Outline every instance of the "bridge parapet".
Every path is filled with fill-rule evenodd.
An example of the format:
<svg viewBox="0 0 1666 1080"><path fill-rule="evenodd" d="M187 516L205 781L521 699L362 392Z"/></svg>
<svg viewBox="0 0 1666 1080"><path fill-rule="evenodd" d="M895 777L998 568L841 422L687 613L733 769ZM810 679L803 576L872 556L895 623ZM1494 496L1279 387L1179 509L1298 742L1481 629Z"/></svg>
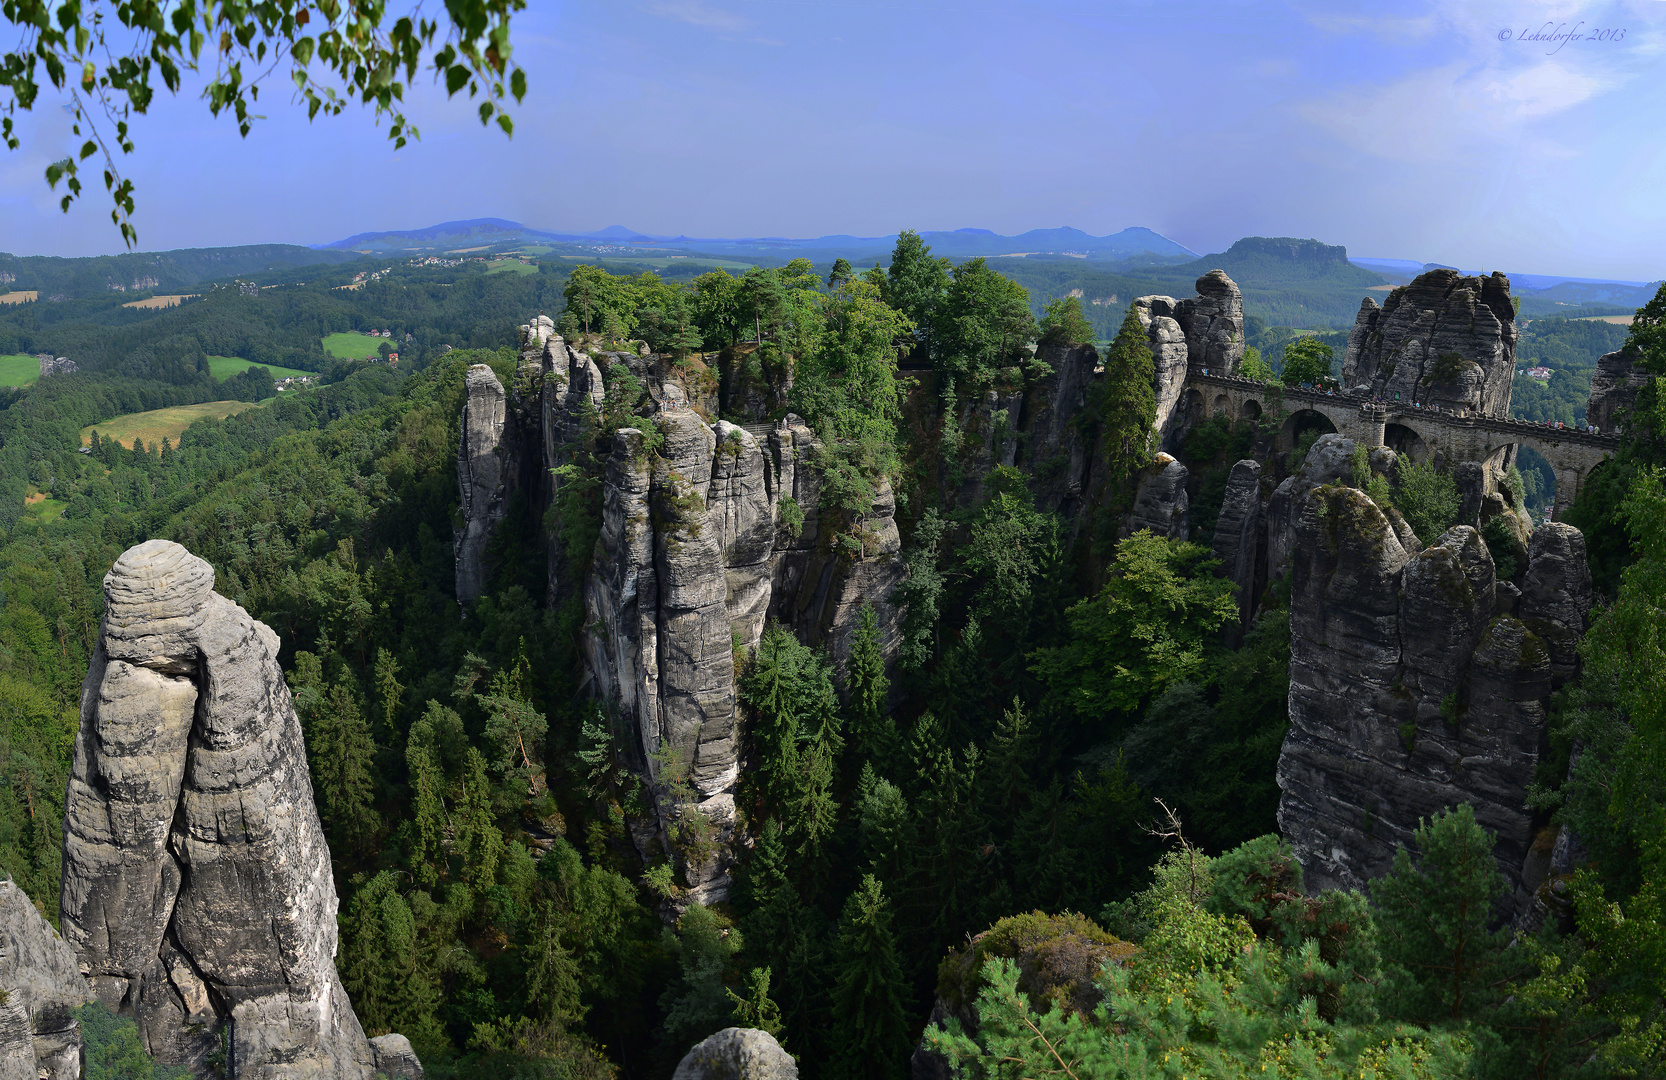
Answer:
<svg viewBox="0 0 1666 1080"><path fill-rule="evenodd" d="M1326 391L1271 385L1249 378L1192 367L1186 382L1216 388L1236 399L1238 415L1244 415L1244 400L1254 400L1260 409L1271 396L1282 400L1286 406L1316 411L1326 416L1339 432L1372 445L1383 445L1389 423L1408 428L1428 445L1437 448L1448 461L1488 461L1511 445L1528 445L1548 460L1557 478L1556 511L1569 506L1593 468L1619 449L1620 436L1611 432L1590 432L1575 428L1553 427L1511 417L1486 414L1462 414L1405 402L1388 402L1340 391Z"/></svg>

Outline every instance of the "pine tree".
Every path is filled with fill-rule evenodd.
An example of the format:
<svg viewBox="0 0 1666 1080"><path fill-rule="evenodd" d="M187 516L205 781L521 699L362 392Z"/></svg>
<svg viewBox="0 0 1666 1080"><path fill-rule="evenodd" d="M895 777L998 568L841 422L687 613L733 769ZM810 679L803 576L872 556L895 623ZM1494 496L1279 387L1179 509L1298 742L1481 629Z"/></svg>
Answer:
<svg viewBox="0 0 1666 1080"><path fill-rule="evenodd" d="M580 970L577 962L560 941L563 921L554 905L546 903L542 907L527 960L527 999L538 1018L568 1027L581 1023L587 1010L581 1003Z"/></svg>
<svg viewBox="0 0 1666 1080"><path fill-rule="evenodd" d="M910 1050L904 981L891 928L892 914L881 883L867 874L845 904L834 954L835 982L832 1005L832 1025L835 1050L827 1071L832 1080L891 1080L902 1076Z"/></svg>
<svg viewBox="0 0 1666 1080"><path fill-rule="evenodd" d="M374 666L374 676L377 699L380 706L380 730L378 734L383 745L396 746L396 717L404 687L397 680L399 666L393 655L386 648L378 648Z"/></svg>
<svg viewBox="0 0 1666 1080"><path fill-rule="evenodd" d="M444 868L443 838L446 821L442 792L445 779L432 751L416 739L414 733L407 745L406 759L411 781L414 843L410 855L413 876L423 885L433 885L438 879L439 871Z"/></svg>
<svg viewBox="0 0 1666 1080"><path fill-rule="evenodd" d="M1476 822L1473 807L1466 803L1422 822L1413 835L1419 854L1416 863L1403 847L1397 852L1389 875L1372 883L1371 894L1377 908L1382 956L1394 975L1387 1011L1424 1023L1466 1020L1498 1000L1505 950L1511 939L1508 929L1488 930L1507 885L1493 858L1494 836Z"/></svg>
<svg viewBox="0 0 1666 1080"><path fill-rule="evenodd" d="M491 809L491 790L486 758L471 746L466 755L462 785L462 794L457 810L456 840L463 857L463 874L466 879L477 886L486 886L495 883L498 865L505 850L504 840L494 821Z"/></svg>
<svg viewBox="0 0 1666 1080"><path fill-rule="evenodd" d="M859 761L878 762L882 770L890 772L896 750L896 732L894 722L887 708L889 682L886 675L876 612L871 605L864 605L860 612L856 629L852 637L848 659L849 689L848 711L851 717L854 747Z"/></svg>
<svg viewBox="0 0 1666 1080"><path fill-rule="evenodd" d="M1146 332L1131 304L1116 337L1105 356L1103 380L1098 384L1096 407L1093 412L1099 423L1109 469L1106 479L1106 490L1126 500L1131 500L1129 479L1150 462L1156 410L1153 383L1155 367Z"/></svg>
<svg viewBox="0 0 1666 1080"><path fill-rule="evenodd" d="M321 815L337 849L362 854L381 824L372 806L374 747L354 690L343 677L331 687L327 702L316 717L308 744L316 788L321 798Z"/></svg>

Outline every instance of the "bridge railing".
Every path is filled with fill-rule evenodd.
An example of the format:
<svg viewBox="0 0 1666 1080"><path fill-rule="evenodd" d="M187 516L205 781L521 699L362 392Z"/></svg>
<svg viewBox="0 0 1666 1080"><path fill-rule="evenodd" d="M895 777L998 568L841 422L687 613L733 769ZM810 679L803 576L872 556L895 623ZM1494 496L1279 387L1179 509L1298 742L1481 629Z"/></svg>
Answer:
<svg viewBox="0 0 1666 1080"><path fill-rule="evenodd" d="M1548 442L1572 442L1611 450L1619 446L1619 435L1607 432L1594 433L1574 428L1558 428L1512 417L1489 414L1460 414L1404 402L1387 402L1343 391L1327 392L1279 385L1274 392L1287 399L1380 408L1388 419L1403 416L1453 427L1469 427L1529 437ZM1269 384L1242 376L1203 371L1199 366L1188 370L1188 381L1267 393Z"/></svg>

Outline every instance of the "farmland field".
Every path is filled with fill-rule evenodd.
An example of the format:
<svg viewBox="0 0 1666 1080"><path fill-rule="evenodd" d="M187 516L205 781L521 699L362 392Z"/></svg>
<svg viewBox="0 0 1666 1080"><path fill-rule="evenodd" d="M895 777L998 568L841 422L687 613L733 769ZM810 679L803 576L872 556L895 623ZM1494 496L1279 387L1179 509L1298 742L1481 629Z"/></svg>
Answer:
<svg viewBox="0 0 1666 1080"><path fill-rule="evenodd" d="M124 303L122 307L145 310L152 310L170 308L176 306L186 300L195 298L195 294L176 294L172 295L157 295L146 299Z"/></svg>
<svg viewBox="0 0 1666 1080"><path fill-rule="evenodd" d="M352 359L363 359L378 356L378 346L387 339L352 332L330 334L321 340L326 353L337 358Z"/></svg>
<svg viewBox="0 0 1666 1080"><path fill-rule="evenodd" d="M534 275L539 272L537 266L514 259L503 259L489 262L487 273L512 273L524 275Z"/></svg>
<svg viewBox="0 0 1666 1080"><path fill-rule="evenodd" d="M32 290L13 290L6 293L0 293L0 304L17 304L35 301L38 297L38 291Z"/></svg>
<svg viewBox="0 0 1666 1080"><path fill-rule="evenodd" d="M24 386L32 384L39 376L39 362L34 356L14 355L0 355L0 386Z"/></svg>
<svg viewBox="0 0 1666 1080"><path fill-rule="evenodd" d="M147 447L154 447L166 436L176 445L182 432L198 419L207 418L218 419L257 407L254 403L235 401L220 401L174 407L129 414L83 428L80 435L83 444L90 444L90 434L96 430L103 437L116 439L122 446L131 448L135 438L143 439Z"/></svg>
<svg viewBox="0 0 1666 1080"><path fill-rule="evenodd" d="M290 377L296 377L308 375L316 376L318 373L269 364L257 364L251 361L235 357L209 356L210 372L218 380L223 380L254 366L262 366L267 368L275 380Z"/></svg>

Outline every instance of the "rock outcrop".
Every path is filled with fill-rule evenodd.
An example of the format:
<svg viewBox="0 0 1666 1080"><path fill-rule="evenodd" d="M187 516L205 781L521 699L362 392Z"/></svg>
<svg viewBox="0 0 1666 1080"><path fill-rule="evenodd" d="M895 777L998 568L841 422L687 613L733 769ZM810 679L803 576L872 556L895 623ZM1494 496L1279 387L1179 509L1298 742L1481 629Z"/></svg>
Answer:
<svg viewBox="0 0 1666 1080"><path fill-rule="evenodd" d="M81 1032L73 1010L91 1000L90 988L80 972L76 953L55 931L18 886L9 879L0 879L0 1080L78 1080L81 1074Z"/></svg>
<svg viewBox="0 0 1666 1080"><path fill-rule="evenodd" d="M396 1033L390 1033L372 1038L368 1041L372 1052L375 1072L392 1080L424 1080L424 1070L407 1037Z"/></svg>
<svg viewBox="0 0 1666 1080"><path fill-rule="evenodd" d="M1396 400L1499 415L1508 415L1517 337L1508 279L1500 272L1487 277L1464 277L1454 270L1440 269L1419 275L1412 283L1393 290L1381 308L1369 297L1363 300L1349 338L1343 366L1343 385L1357 391Z"/></svg>
<svg viewBox="0 0 1666 1080"><path fill-rule="evenodd" d="M1514 590L1496 582L1492 556L1475 528L1459 525L1419 552L1405 531L1360 490L1332 483L1310 488L1295 501L1291 614L1290 727L1278 766L1280 826L1302 863L1308 888L1357 887L1387 871L1397 846L1408 843L1420 819L1462 802L1473 804L1478 821L1496 833L1499 864L1511 884L1521 890L1532 837L1532 819L1525 802L1545 734L1546 701L1556 677L1551 642L1577 641L1589 609L1590 589L1580 534L1569 526L1542 526L1543 539L1536 532L1526 576L1534 600L1523 597L1521 619L1510 613ZM1528 901L1524 889L1517 896L1518 910Z"/></svg>
<svg viewBox="0 0 1666 1080"><path fill-rule="evenodd" d="M1163 449L1178 452L1178 442L1188 426L1200 418L1186 415L1182 395L1189 366L1221 374L1233 374L1245 353L1242 295L1235 282L1218 268L1196 279L1197 296L1183 300L1157 295L1137 297L1132 305L1146 333L1153 357L1156 406L1155 428Z"/></svg>
<svg viewBox="0 0 1666 1080"><path fill-rule="evenodd" d="M137 1020L147 1050L164 1063L200 1068L227 1031L229 1076L369 1080L373 1056L334 967L337 904L328 851L315 808L300 727L277 659L278 635L213 590L214 570L177 544L153 539L127 550L104 578L106 613L86 681L65 812L60 926L96 996L110 1008Z"/></svg>
<svg viewBox="0 0 1666 1080"><path fill-rule="evenodd" d="M1159 537L1184 540L1190 536L1188 481L1189 474L1185 465L1167 453L1158 453L1151 465L1138 474L1136 495L1132 509L1124 518L1122 533L1126 536L1145 529Z"/></svg>
<svg viewBox="0 0 1666 1080"><path fill-rule="evenodd" d="M1599 357L1591 379L1591 390L1586 409L1587 422L1607 433L1624 428L1628 412L1634 407L1638 393L1648 382L1653 375L1636 364L1632 356L1622 349L1607 353Z"/></svg>
<svg viewBox="0 0 1666 1080"><path fill-rule="evenodd" d="M471 366L466 375L458 464L462 524L457 528L454 543L457 599L465 606L475 600L483 590L487 569L485 563L486 547L507 509L507 480L513 471L506 463L507 448L502 445L506 422L506 393L492 369L483 363Z"/></svg>
<svg viewBox="0 0 1666 1080"><path fill-rule="evenodd" d="M1263 535L1261 489L1262 464L1252 459L1236 462L1228 478L1224 498L1214 531L1212 553L1221 563L1221 575L1236 583L1241 625L1247 625L1253 615L1260 582L1261 552Z"/></svg>
<svg viewBox="0 0 1666 1080"><path fill-rule="evenodd" d="M770 1034L757 1029L730 1027L717 1032L691 1048L675 1069L671 1080L798 1080L797 1063Z"/></svg>

